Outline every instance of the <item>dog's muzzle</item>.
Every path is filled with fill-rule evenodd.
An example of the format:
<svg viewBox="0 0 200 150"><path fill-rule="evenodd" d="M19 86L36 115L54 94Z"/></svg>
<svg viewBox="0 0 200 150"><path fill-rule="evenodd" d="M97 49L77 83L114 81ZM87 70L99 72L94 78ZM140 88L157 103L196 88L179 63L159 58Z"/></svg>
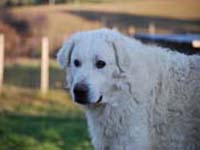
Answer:
<svg viewBox="0 0 200 150"><path fill-rule="evenodd" d="M74 95L74 99L77 103L84 104L88 104L89 102L88 97L89 97L88 93L89 95L89 89L87 85L82 83L78 83L80 84L76 84L73 91Z"/></svg>
<svg viewBox="0 0 200 150"><path fill-rule="evenodd" d="M103 96L100 96L97 100L96 102L92 102L90 101L89 92L89 86L88 88L87 84L79 83L75 85L73 91L74 97L74 101L78 103L83 105L92 104L100 104L103 98Z"/></svg>

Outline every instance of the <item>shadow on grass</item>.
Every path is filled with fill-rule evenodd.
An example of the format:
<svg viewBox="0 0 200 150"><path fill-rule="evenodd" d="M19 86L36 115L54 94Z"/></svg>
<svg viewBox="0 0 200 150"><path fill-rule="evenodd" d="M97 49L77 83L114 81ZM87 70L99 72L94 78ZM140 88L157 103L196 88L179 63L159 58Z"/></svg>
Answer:
<svg viewBox="0 0 200 150"><path fill-rule="evenodd" d="M183 19L169 18L167 17L153 16L137 15L125 13L119 13L111 12L97 11L77 10L73 10L69 11L62 11L65 13L70 13L74 15L76 15L91 21L103 21L107 27L118 27L124 29L124 28L127 29L127 27L132 26L134 26L140 28L147 28L149 24L149 23L153 22L155 23L157 27L161 28L166 29L166 28L174 31L185 32L189 31L192 32L200 32L200 28L199 30L200 24L200 20L198 19L191 20Z"/></svg>
<svg viewBox="0 0 200 150"><path fill-rule="evenodd" d="M0 113L0 150L11 150L9 149L17 150L84 150L88 150L92 149L90 144L88 135L87 130L87 126L84 118L80 116L73 117L49 116L35 116L18 114L4 113Z"/></svg>

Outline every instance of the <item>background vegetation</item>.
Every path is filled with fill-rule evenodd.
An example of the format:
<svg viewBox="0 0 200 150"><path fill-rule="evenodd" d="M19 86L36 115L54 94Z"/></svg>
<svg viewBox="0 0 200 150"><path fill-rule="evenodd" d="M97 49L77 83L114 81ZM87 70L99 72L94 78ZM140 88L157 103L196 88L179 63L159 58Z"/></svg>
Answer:
<svg viewBox="0 0 200 150"><path fill-rule="evenodd" d="M36 5L47 4L52 0L2 0L0 3L0 5L5 6L11 7L14 6L32 5ZM85 2L89 3L87 2L97 3L110 2L114 0L54 0L55 4L66 3L87 3Z"/></svg>
<svg viewBox="0 0 200 150"><path fill-rule="evenodd" d="M41 37L44 36L49 36L51 47L51 56L54 57L63 40L68 38L73 33L79 31L99 28L102 27L114 27L119 29L126 34L129 27L135 27L136 32L147 32L149 23L154 22L156 26L156 33L200 33L200 5L198 5L198 0L165 0L167 1L159 0L132 0L121 1L117 0L109 3L73 3L54 5L27 6L8 8L0 8L0 32L5 34L8 42L6 42L6 55L10 57L17 57L21 56L36 57L40 57Z"/></svg>
<svg viewBox="0 0 200 150"><path fill-rule="evenodd" d="M0 149L3 150L56 150L88 150L92 149L89 139L86 122L81 108L74 104L70 99L67 92L66 92L57 88L62 86L57 83L62 82L63 72L59 70L54 60L51 63L51 74L50 72L51 82L51 89L46 96L41 95L36 85L40 69L39 62L35 60L30 61L24 60L19 63L7 63L6 68L5 77L6 86L4 87L3 92L0 96Z"/></svg>

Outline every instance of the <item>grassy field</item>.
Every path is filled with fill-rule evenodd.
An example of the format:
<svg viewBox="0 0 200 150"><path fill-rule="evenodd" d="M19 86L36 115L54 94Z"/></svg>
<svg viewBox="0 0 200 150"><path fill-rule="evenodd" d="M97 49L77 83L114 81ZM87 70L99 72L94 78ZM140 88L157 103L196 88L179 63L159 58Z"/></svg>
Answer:
<svg viewBox="0 0 200 150"><path fill-rule="evenodd" d="M6 84L4 88L3 92L0 96L0 150L71 150L88 150L92 149L88 135L86 121L82 109L78 106L73 103L70 99L68 93L63 90L58 89L54 89L50 90L46 96L41 95L36 84L32 89L32 84L30 79L35 76L39 76L39 65L38 67L39 62L36 60L32 61L27 64L27 60L21 62L15 63L10 63L6 66L6 70L5 75L7 80L5 82ZM56 64L52 60L51 65L52 70L58 69ZM58 72L54 74L51 72L50 76L58 76ZM10 79L16 86L11 85ZM6 75L8 74L12 74L12 77ZM31 72L36 72L32 75Z"/></svg>
<svg viewBox="0 0 200 150"><path fill-rule="evenodd" d="M31 59L33 60L27 59L19 59L19 60L11 62L9 62L13 60L8 60L6 64L7 64L5 70L5 83L12 86L13 85L26 88L26 87L31 88L38 88L40 85L40 61L36 59ZM65 73L64 71L60 69L56 61L55 60L51 60L50 63L50 88L53 89L58 88L60 89L64 87Z"/></svg>

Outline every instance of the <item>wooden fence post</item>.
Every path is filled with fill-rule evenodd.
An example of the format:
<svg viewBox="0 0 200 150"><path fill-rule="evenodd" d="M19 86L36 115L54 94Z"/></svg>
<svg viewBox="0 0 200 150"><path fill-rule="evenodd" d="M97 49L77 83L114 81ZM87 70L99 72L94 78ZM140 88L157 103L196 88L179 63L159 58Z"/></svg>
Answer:
<svg viewBox="0 0 200 150"><path fill-rule="evenodd" d="M2 93L3 86L4 72L4 35L2 34L0 34L0 93Z"/></svg>
<svg viewBox="0 0 200 150"><path fill-rule="evenodd" d="M196 40L192 41L192 44L193 48L200 48L200 40Z"/></svg>
<svg viewBox="0 0 200 150"><path fill-rule="evenodd" d="M156 34L156 30L155 23L151 22L149 25L148 30L149 30L149 34L154 35Z"/></svg>
<svg viewBox="0 0 200 150"><path fill-rule="evenodd" d="M41 92L42 94L46 94L48 92L49 86L49 41L47 37L43 37L42 40L42 51L41 66Z"/></svg>
<svg viewBox="0 0 200 150"><path fill-rule="evenodd" d="M130 26L128 29L128 33L130 36L134 36L136 34L136 30L134 26Z"/></svg>
<svg viewBox="0 0 200 150"><path fill-rule="evenodd" d="M115 31L119 31L118 27L115 26L111 28L113 29L111 30Z"/></svg>
<svg viewBox="0 0 200 150"><path fill-rule="evenodd" d="M102 16L101 18L101 22L104 27L108 26L107 25L107 20L105 16Z"/></svg>
<svg viewBox="0 0 200 150"><path fill-rule="evenodd" d="M55 0L49 0L49 5L54 5L55 4Z"/></svg>

